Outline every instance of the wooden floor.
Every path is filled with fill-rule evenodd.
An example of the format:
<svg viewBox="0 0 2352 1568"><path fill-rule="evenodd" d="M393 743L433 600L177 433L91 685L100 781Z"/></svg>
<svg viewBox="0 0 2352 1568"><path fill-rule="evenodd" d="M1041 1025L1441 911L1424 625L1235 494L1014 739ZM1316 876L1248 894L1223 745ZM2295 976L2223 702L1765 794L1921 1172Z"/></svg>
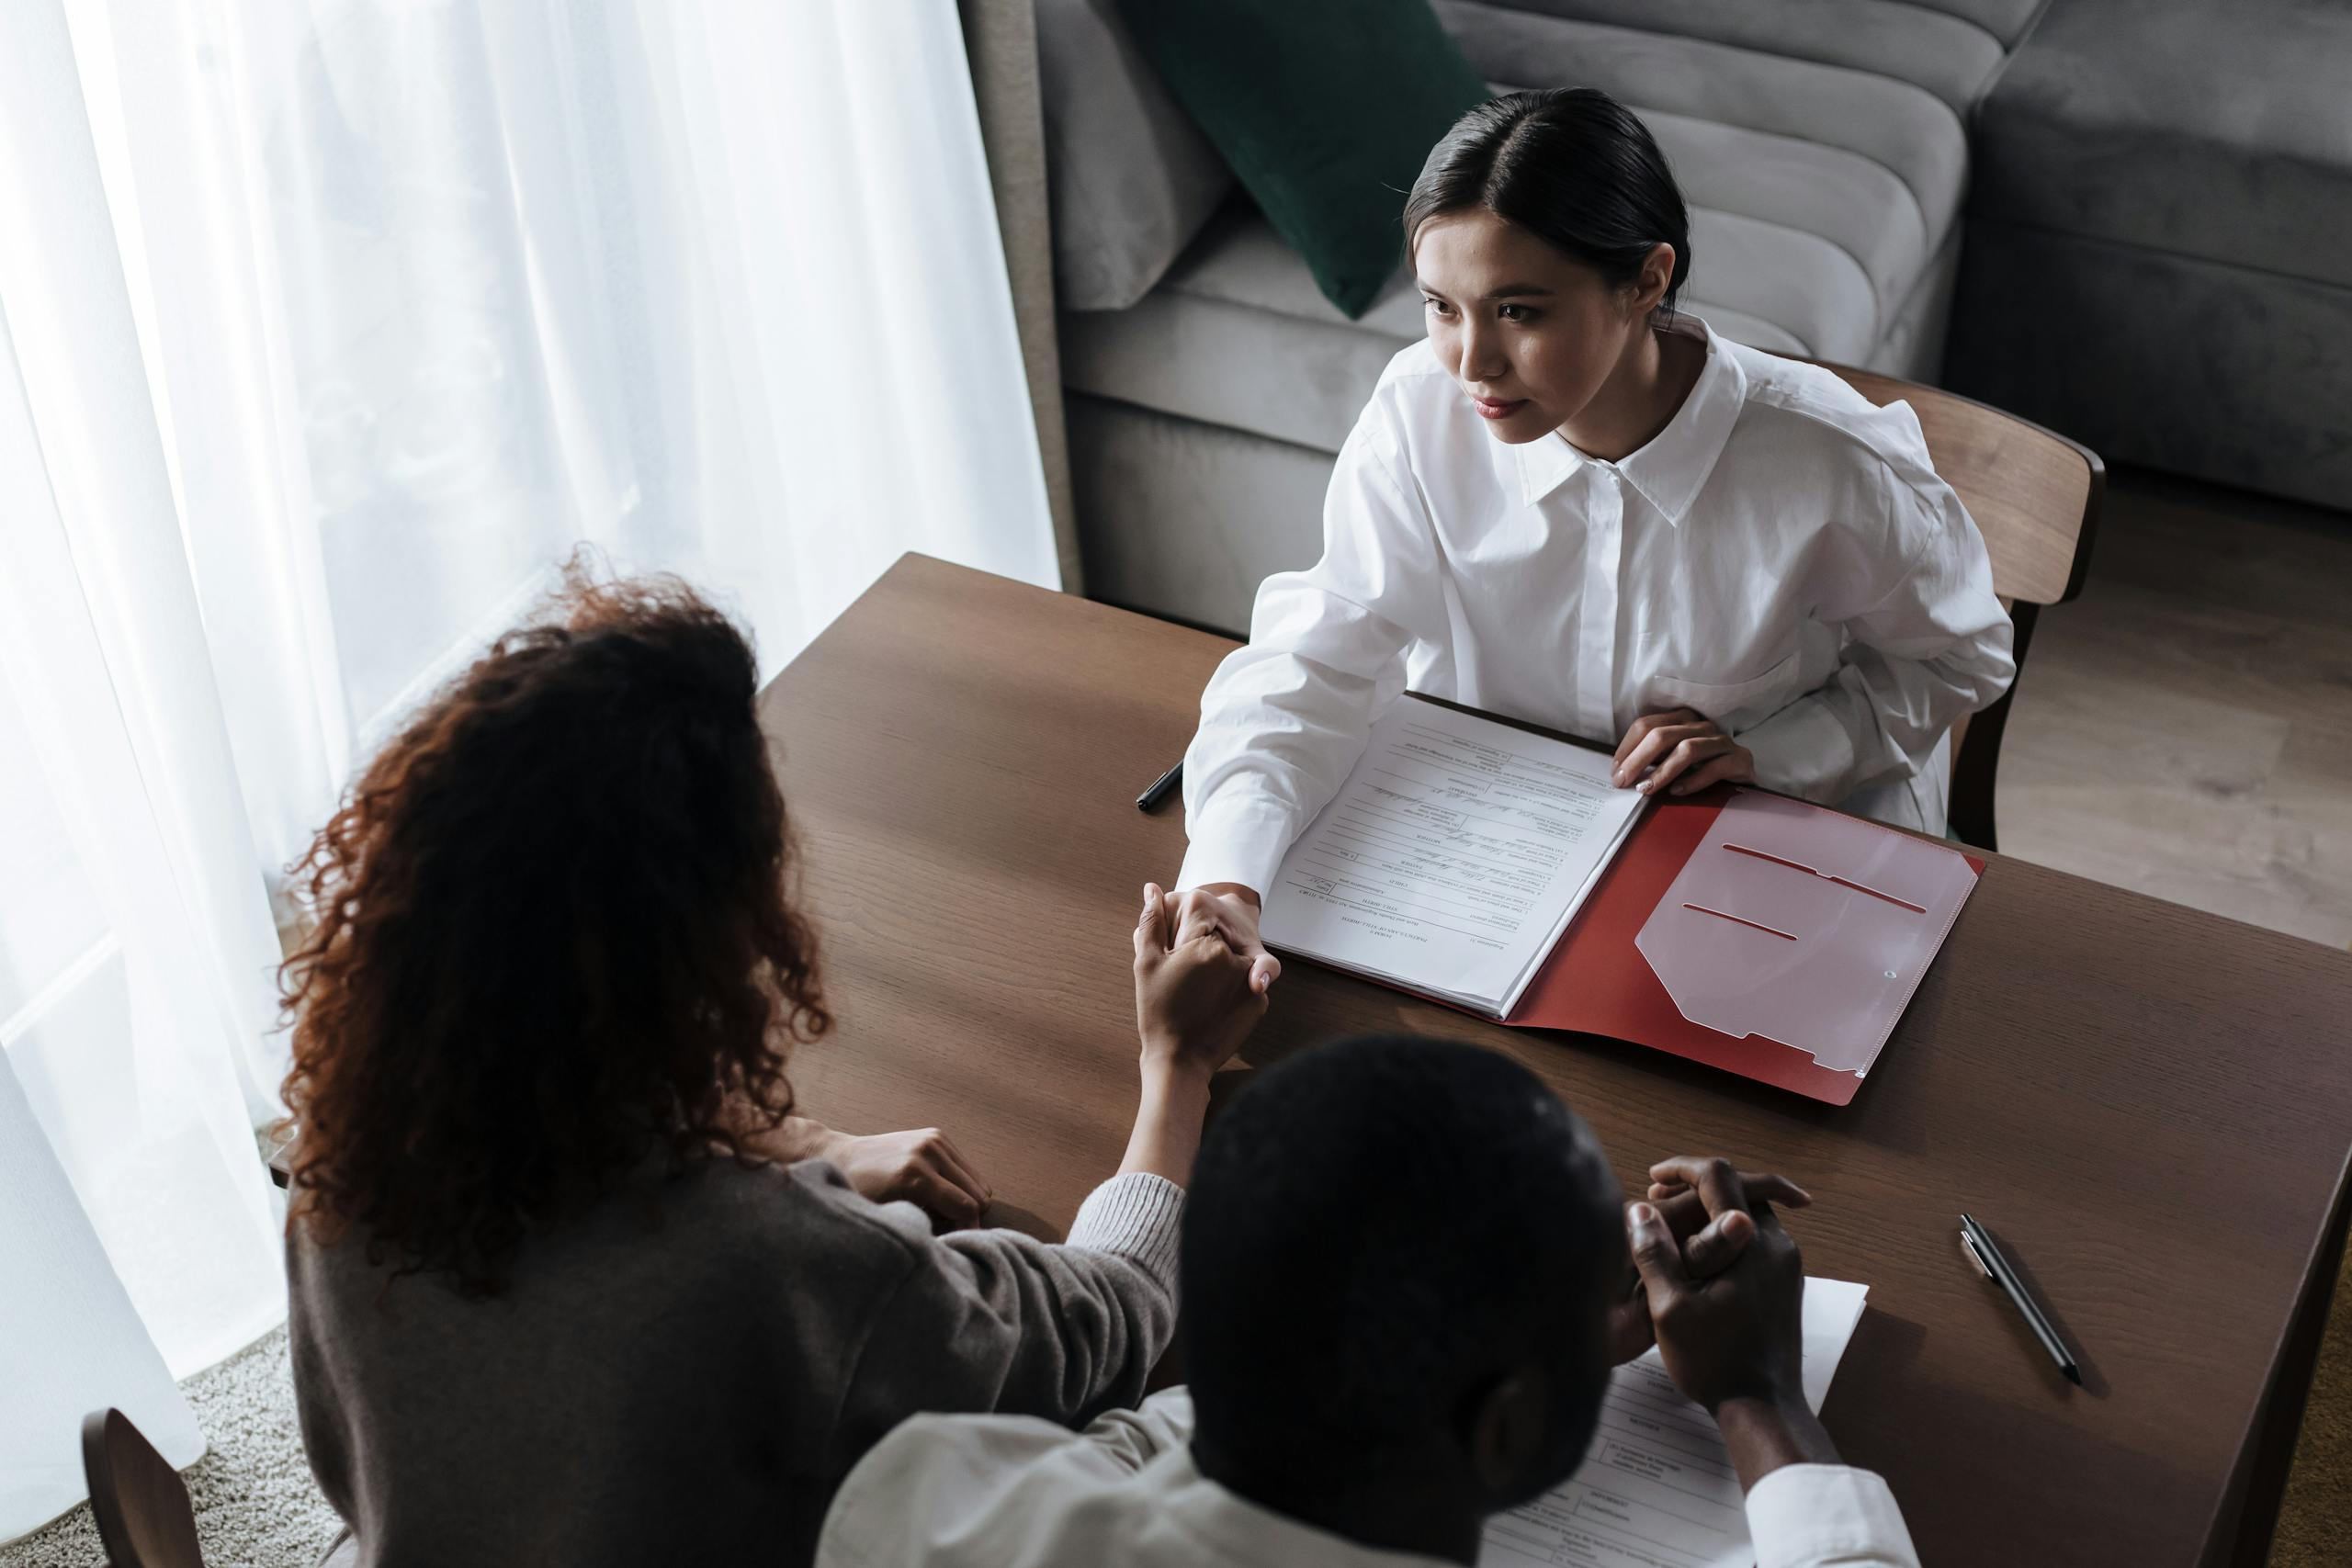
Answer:
<svg viewBox="0 0 2352 1568"><path fill-rule="evenodd" d="M2338 947L2352 945L2352 517L2143 473L2113 474L2085 595L2041 615L2005 740L1996 807L2002 851L2042 863ZM2352 1537L2352 1274L2338 1288L2274 1545L2271 1568L2344 1563Z"/></svg>
<svg viewBox="0 0 2352 1568"><path fill-rule="evenodd" d="M2129 471L2113 475L2084 596L2041 614L2005 742L1997 798L2000 849L2029 860L2339 947L2352 944L2352 516Z"/></svg>

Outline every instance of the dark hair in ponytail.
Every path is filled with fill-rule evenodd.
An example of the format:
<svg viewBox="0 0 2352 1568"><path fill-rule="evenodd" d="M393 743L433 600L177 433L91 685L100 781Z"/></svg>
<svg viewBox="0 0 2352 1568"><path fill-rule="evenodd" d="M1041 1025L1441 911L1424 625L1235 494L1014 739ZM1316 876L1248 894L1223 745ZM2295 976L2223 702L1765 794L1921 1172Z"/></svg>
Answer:
<svg viewBox="0 0 2352 1568"><path fill-rule="evenodd" d="M1674 269L1657 310L1669 319L1690 266L1688 210L1663 154L1642 120L1607 94L1592 87L1511 92L1464 113L1431 151L1403 209L1408 254L1426 221L1482 207L1599 272L1612 289L1635 284L1644 260L1660 242L1674 248Z"/></svg>

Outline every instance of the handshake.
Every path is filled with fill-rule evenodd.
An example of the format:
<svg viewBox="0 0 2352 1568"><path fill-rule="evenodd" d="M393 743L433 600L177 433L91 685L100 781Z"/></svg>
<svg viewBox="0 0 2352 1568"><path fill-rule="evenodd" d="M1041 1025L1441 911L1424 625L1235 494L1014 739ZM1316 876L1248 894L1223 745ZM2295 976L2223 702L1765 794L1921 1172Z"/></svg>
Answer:
<svg viewBox="0 0 2352 1568"><path fill-rule="evenodd" d="M1281 974L1281 964L1264 946L1258 931L1262 901L1256 891L1238 884L1213 884L1169 895L1178 920L1185 929L1214 930L1234 953L1248 961L1250 988L1262 995Z"/></svg>
<svg viewBox="0 0 2352 1568"><path fill-rule="evenodd" d="M1231 1056L1268 1009L1267 989L1281 967L1258 937L1258 903L1255 894L1238 887L1165 893L1157 884L1147 884L1134 939L1136 1021L1147 1074L1158 1067L1193 1076L1213 1073Z"/></svg>

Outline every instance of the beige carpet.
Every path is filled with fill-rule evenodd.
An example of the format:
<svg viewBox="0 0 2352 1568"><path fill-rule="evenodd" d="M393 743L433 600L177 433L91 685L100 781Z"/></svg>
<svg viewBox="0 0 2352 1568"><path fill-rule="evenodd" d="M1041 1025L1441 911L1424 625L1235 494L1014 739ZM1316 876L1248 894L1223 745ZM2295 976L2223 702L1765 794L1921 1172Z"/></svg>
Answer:
<svg viewBox="0 0 2352 1568"><path fill-rule="evenodd" d="M287 1337L282 1327L234 1357L186 1381L182 1385L209 1446L206 1455L183 1473L197 1516L198 1536L208 1568L308 1568L319 1561L340 1529L340 1521L314 1486L300 1443L288 1369ZM107 1562L85 1504L30 1536L0 1549L0 1568L92 1568Z"/></svg>

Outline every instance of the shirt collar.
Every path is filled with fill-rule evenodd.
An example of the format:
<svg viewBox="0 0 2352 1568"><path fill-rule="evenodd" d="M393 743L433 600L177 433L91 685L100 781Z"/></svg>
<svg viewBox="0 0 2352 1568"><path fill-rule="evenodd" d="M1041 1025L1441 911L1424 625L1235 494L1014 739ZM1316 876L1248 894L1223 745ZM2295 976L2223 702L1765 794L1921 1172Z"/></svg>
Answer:
<svg viewBox="0 0 2352 1568"><path fill-rule="evenodd" d="M1145 1472L1148 1490L1158 1492L1167 1517L1212 1546L1221 1560L1255 1568L1278 1564L1284 1568L1453 1568L1444 1560L1367 1547L1261 1506L1199 1473L1187 1443L1162 1452Z"/></svg>
<svg viewBox="0 0 2352 1568"><path fill-rule="evenodd" d="M1539 440L1513 447L1523 502L1532 506L1589 464L1614 468L1671 524L1678 524L1712 471L1744 404L1747 376L1702 319L1687 314L1680 317L1704 342L1707 354L1700 377L1669 423L1647 444L1614 465L1581 455L1555 430Z"/></svg>

